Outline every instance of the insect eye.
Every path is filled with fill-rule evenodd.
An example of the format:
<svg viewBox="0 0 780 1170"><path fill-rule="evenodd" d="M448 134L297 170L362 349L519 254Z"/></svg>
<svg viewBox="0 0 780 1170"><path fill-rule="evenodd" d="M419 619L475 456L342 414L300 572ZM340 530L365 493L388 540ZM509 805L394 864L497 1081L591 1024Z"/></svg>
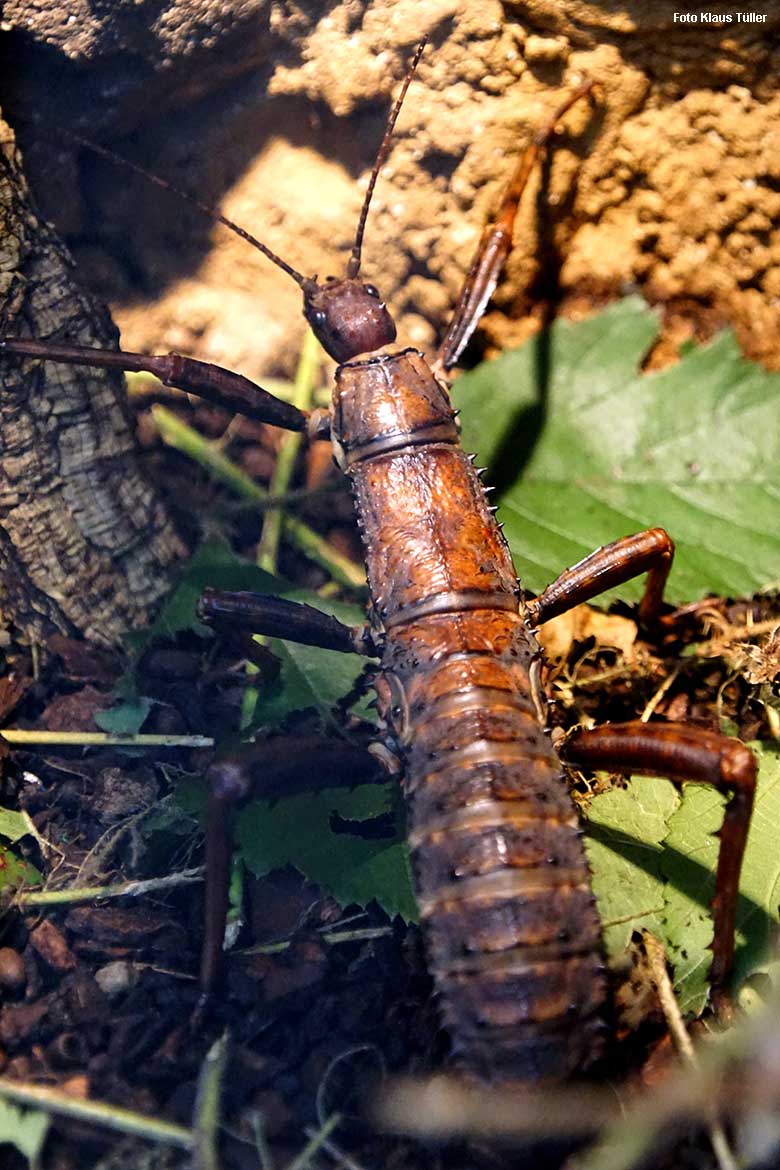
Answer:
<svg viewBox="0 0 780 1170"><path fill-rule="evenodd" d="M327 314L325 310L321 309L317 309L312 313L313 323L317 325L322 325L326 323L327 319Z"/></svg>
<svg viewBox="0 0 780 1170"><path fill-rule="evenodd" d="M374 285L370 284L366 284L362 287L364 287L365 292L370 296L378 300L380 296L378 289Z"/></svg>

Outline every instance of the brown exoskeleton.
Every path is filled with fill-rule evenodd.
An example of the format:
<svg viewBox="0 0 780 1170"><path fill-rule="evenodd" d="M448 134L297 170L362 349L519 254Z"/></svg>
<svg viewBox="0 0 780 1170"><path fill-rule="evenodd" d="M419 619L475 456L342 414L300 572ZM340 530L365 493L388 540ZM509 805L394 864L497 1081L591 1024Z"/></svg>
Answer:
<svg viewBox="0 0 780 1170"><path fill-rule="evenodd" d="M606 992L599 924L576 812L566 788L563 764L545 728L545 708L538 684L540 653L534 629L558 613L642 572L649 573L639 617L646 626L656 625L673 553L670 537L660 528L615 540L567 571L535 600L524 603L510 554L473 462L460 448L458 425L442 376L458 359L495 286L511 245L515 214L529 174L571 105L591 94L592 82L579 83L523 153L496 217L484 232L453 317L432 366L414 348L394 349L396 328L376 289L360 279L362 241L370 200L406 90L424 47L418 47L380 148L344 277L320 282L299 273L262 243L236 228L301 287L305 315L325 350L339 363L331 410L306 414L228 370L174 354L154 357L92 350L40 340L3 339L0 350L8 355L153 372L165 382L265 422L332 440L335 461L349 478L362 536L371 599L367 627L354 630L314 610L278 599L206 591L201 615L216 627L229 626L379 658L376 692L387 754L403 774L418 900L444 1020L463 1068L486 1079L560 1080L598 1056ZM729 791L717 877L713 983L723 989L732 962L738 878L753 799L756 761L746 747L732 739L683 725L634 722L579 733L565 744L566 762L712 783ZM248 787L239 758L214 764L204 985L208 991L215 976L224 924L227 881L225 811Z"/></svg>

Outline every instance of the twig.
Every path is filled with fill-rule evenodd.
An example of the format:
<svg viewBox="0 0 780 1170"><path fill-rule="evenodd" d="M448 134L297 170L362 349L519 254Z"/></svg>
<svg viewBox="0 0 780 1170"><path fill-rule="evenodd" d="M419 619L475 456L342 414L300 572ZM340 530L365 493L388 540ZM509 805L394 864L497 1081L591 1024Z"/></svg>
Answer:
<svg viewBox="0 0 780 1170"><path fill-rule="evenodd" d="M264 501L268 494L235 464L224 456L216 447L165 407L153 406L152 414L164 441L189 456L243 498L258 503ZM312 560L327 570L335 580L353 589L365 588L364 572L359 566L339 553L318 533L303 522L289 515L284 515L285 532L293 543Z"/></svg>
<svg viewBox="0 0 780 1170"><path fill-rule="evenodd" d="M107 886L90 886L73 887L57 890L28 891L17 894L15 904L24 908L54 906L122 897L139 897L151 892L202 881L204 874L203 866L158 878L129 881Z"/></svg>
<svg viewBox="0 0 780 1170"><path fill-rule="evenodd" d="M79 865L73 881L74 886L91 880L100 882L105 872L100 868L108 859L126 834L131 832L156 809L152 804L128 816L119 822L108 827L89 850Z"/></svg>
<svg viewBox="0 0 780 1170"><path fill-rule="evenodd" d="M29 814L26 810L21 810L21 815L23 818L28 833L36 842L41 850L43 857L57 856L59 860L54 867L53 872L57 870L63 862L65 857L64 851L46 838L39 832L34 822Z"/></svg>
<svg viewBox="0 0 780 1170"><path fill-rule="evenodd" d="M664 679L644 708L640 716L640 721L644 722L648 722L651 716L655 711L662 698L666 694L680 674L681 666L678 664Z"/></svg>
<svg viewBox="0 0 780 1170"><path fill-rule="evenodd" d="M15 744L74 746L92 747L97 746L166 747L214 747L214 738L198 735L147 734L121 735L103 732L52 731L5 728L0 731L0 739Z"/></svg>
<svg viewBox="0 0 780 1170"><path fill-rule="evenodd" d="M690 655L698 658L721 657L724 648L748 639L752 639L765 634L771 634L778 626L776 617L759 622L740 624L726 624L715 637L700 643L692 643L688 651Z"/></svg>
<svg viewBox="0 0 780 1170"><path fill-rule="evenodd" d="M0 1077L0 1097L25 1106L33 1106L54 1114L104 1126L110 1129L154 1141L191 1150L193 1144L193 1135L189 1129L164 1120L147 1116L115 1105L72 1097L58 1089Z"/></svg>
<svg viewBox="0 0 780 1170"><path fill-rule="evenodd" d="M682 1060L693 1071L698 1074L700 1070L698 1059L683 1020L667 969L665 951L662 942L646 930L643 937L652 976L669 1029ZM720 1170L737 1170L737 1162L729 1146L725 1132L714 1108L708 1108L708 1132L714 1155Z"/></svg>

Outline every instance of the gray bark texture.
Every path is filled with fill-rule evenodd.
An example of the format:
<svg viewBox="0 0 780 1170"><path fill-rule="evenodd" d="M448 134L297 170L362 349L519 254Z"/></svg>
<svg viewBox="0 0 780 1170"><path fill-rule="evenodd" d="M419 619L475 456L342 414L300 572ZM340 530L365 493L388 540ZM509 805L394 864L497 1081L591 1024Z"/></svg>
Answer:
<svg viewBox="0 0 780 1170"><path fill-rule="evenodd" d="M123 631L143 623L166 591L168 569L184 550L162 505L139 471L121 376L54 364L3 359L0 369L0 620L29 638L42 639L56 630L108 644L117 643ZM0 336L48 337L83 345L117 346L117 333L106 310L75 284L71 259L51 229L35 217L11 131L0 122Z"/></svg>

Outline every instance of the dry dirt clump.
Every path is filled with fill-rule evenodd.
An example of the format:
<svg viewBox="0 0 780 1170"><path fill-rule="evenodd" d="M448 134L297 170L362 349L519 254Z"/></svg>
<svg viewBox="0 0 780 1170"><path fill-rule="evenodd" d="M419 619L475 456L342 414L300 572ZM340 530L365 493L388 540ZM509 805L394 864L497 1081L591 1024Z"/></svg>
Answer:
<svg viewBox="0 0 780 1170"><path fill-rule="evenodd" d="M138 96L135 136L117 147L212 201L307 273L341 272L386 111L416 41L426 32L431 40L409 95L377 193L366 239L364 276L378 285L400 318L399 340L430 348L452 304L480 231L521 148L571 87L587 73L599 83L595 102L582 102L566 117L549 167L535 177L519 218L516 247L484 328L490 346L515 345L535 327L539 303L560 302L563 312L580 314L635 289L665 309L663 338L651 360L663 363L691 334L703 339L732 322L748 355L780 369L780 86L780 10L764 0L750 6L763 22L692 26L675 22L672 1L506 0L350 0L333 4L256 4L265 42L252 41L244 74L233 60L234 78L207 97L168 112L162 126ZM211 248L201 218L103 165L90 168L89 214L76 230L82 257L112 300L127 348L180 348L258 376L293 367L303 327L297 288L239 240L215 230Z"/></svg>

